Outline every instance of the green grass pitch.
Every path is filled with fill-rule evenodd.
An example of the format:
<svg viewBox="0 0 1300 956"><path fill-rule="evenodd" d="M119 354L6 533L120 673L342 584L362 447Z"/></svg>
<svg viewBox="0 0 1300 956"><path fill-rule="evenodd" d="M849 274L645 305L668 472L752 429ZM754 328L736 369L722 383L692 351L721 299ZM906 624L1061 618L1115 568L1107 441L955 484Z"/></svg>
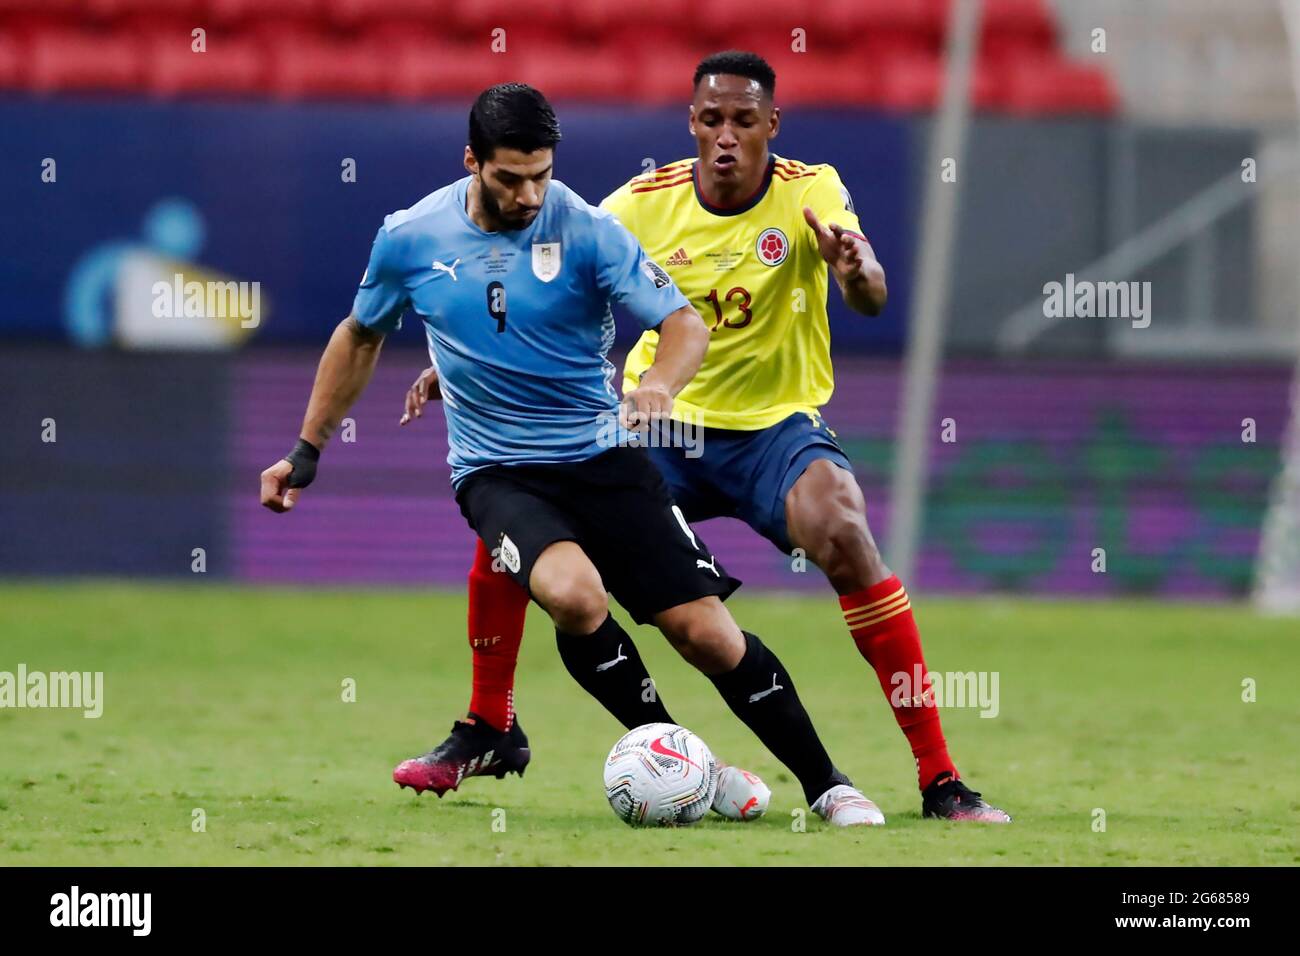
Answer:
<svg viewBox="0 0 1300 956"><path fill-rule="evenodd" d="M0 865L512 864L739 865L1059 864L1292 865L1299 861L1300 629L1294 621L1260 619L1235 606L930 599L916 601L929 664L935 671L998 671L1001 711L992 719L966 708L942 711L951 751L970 784L1016 817L1010 828L955 825L921 819L913 763L877 684L846 635L834 600L737 595L731 605L742 625L760 634L783 657L834 759L885 810L887 828L835 831L810 814L801 833L792 811L804 807L797 785L724 706L708 682L676 657L653 629L633 631L670 711L728 760L759 772L774 790L771 810L758 823L734 824L712 817L689 829L632 831L613 816L602 795L600 764L621 730L563 671L546 618L532 607L517 680L517 706L534 751L526 779L473 779L443 800L400 790L390 781L393 765L441 740L468 703L469 654L464 637L465 595L393 591L309 591L99 583L43 585L0 584L0 671L104 671L104 714L97 721L68 710L0 709ZM1257 682L1256 702L1242 702L1244 679ZM356 702L342 700L347 678L355 680Z"/></svg>

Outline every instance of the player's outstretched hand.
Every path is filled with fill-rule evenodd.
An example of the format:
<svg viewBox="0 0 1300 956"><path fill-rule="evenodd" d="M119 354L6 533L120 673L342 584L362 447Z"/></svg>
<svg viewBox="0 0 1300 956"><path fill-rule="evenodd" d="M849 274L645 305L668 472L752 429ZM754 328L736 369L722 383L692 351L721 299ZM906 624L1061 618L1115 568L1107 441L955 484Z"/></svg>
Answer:
<svg viewBox="0 0 1300 956"><path fill-rule="evenodd" d="M672 397L667 388L661 385L650 384L640 386L625 393L620 406L620 423L624 428L635 431L646 431L652 419L667 418L672 410Z"/></svg>
<svg viewBox="0 0 1300 956"><path fill-rule="evenodd" d="M406 394L404 413L398 424L403 426L413 419L421 417L424 404L431 399L439 400L442 398L437 367L431 366L421 372Z"/></svg>
<svg viewBox="0 0 1300 956"><path fill-rule="evenodd" d="M804 207L803 211L806 222L814 232L821 255L842 280L851 280L863 274L864 266L861 249L858 242L838 224L822 225L810 207Z"/></svg>

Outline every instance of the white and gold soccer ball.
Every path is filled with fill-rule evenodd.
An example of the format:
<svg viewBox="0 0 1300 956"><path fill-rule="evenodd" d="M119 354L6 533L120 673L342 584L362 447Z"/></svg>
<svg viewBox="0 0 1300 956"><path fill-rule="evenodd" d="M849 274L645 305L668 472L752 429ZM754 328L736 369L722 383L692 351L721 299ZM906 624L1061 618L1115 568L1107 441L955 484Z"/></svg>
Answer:
<svg viewBox="0 0 1300 956"><path fill-rule="evenodd" d="M606 795L616 815L630 826L681 825L693 823L708 813L713 801L718 778L717 761L702 739L686 728L670 723L654 723L640 726L627 733L614 745L605 762L604 781Z"/></svg>

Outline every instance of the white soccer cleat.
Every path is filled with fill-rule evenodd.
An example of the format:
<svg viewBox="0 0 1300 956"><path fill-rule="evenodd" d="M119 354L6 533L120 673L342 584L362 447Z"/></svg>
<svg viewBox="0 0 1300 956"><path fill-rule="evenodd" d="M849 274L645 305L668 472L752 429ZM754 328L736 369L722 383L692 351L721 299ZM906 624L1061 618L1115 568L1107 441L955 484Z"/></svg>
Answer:
<svg viewBox="0 0 1300 956"><path fill-rule="evenodd" d="M722 765L718 771L717 785L712 807L713 811L730 820L751 821L761 817L767 810L771 797L771 791L757 775L733 766Z"/></svg>
<svg viewBox="0 0 1300 956"><path fill-rule="evenodd" d="M843 827L886 824L885 817L878 807L857 789L849 785L842 784L833 787L821 795L812 805L812 810L827 822L834 826Z"/></svg>

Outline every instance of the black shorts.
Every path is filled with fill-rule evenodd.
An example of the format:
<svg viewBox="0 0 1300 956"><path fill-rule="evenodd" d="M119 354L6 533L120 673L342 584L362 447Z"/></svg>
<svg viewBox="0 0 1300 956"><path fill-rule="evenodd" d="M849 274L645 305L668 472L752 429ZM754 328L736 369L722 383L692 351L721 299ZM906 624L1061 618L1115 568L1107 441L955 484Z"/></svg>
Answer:
<svg viewBox="0 0 1300 956"><path fill-rule="evenodd" d="M487 467L471 474L460 485L455 495L463 515L500 564L526 590L533 565L546 547L558 541L575 541L596 567L606 588L640 625L649 622L656 613L712 594L726 599L741 583L727 574L699 536L688 526L644 448L616 447L581 462Z"/></svg>

